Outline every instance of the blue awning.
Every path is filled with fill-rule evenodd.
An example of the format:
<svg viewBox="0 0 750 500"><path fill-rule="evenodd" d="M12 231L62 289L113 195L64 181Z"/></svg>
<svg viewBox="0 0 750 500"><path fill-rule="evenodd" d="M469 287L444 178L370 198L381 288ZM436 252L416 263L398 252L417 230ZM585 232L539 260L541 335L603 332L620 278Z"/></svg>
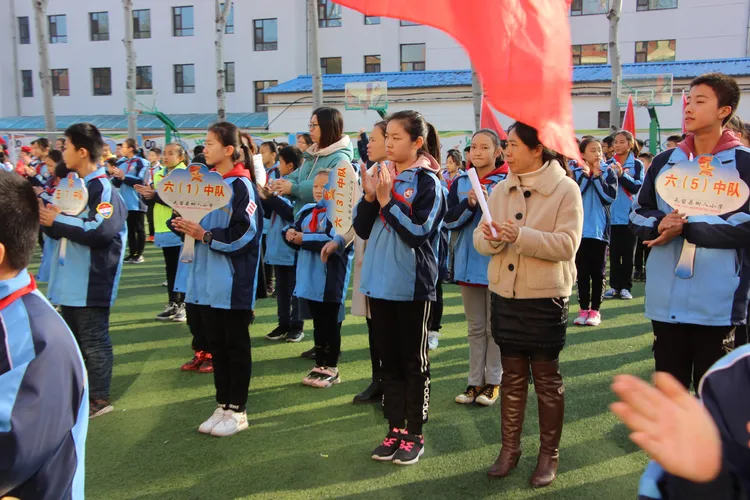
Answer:
<svg viewBox="0 0 750 500"><path fill-rule="evenodd" d="M57 129L63 130L72 124L86 122L91 123L101 130L127 130L127 115L62 115L56 117ZM45 130L44 116L21 116L19 117L0 117L0 130L27 131L41 131ZM168 114L179 130L206 130L210 124L216 121L216 115L212 113L206 114ZM227 113L227 120L242 129L261 129L266 127L268 120L267 112L257 112L255 113ZM160 120L154 116L148 115L138 115L138 130L163 130L164 126Z"/></svg>

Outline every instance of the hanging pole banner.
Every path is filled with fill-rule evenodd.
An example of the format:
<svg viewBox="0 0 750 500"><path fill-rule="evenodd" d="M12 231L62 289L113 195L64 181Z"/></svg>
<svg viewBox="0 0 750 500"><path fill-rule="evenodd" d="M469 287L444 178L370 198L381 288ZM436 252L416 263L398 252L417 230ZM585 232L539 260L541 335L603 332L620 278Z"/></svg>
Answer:
<svg viewBox="0 0 750 500"><path fill-rule="evenodd" d="M187 169L176 169L169 173L159 184L157 190L160 198L184 219L200 224L201 220L210 212L224 207L231 201L232 193L231 187L227 184L219 173L210 171L207 166L199 163L191 163ZM182 262L191 263L194 258L194 238L186 234L180 258Z"/></svg>

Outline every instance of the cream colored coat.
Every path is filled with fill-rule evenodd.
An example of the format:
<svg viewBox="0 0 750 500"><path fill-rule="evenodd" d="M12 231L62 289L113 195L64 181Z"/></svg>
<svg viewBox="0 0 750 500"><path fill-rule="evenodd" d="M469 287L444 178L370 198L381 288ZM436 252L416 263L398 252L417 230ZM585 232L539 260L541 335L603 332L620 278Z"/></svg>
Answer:
<svg viewBox="0 0 750 500"><path fill-rule="evenodd" d="M486 240L480 228L474 231L474 246L480 254L492 256L488 269L489 289L502 297L519 299L536 298L570 297L576 277L575 256L581 240L583 219L582 200L578 184L567 176L557 161L553 160L544 165L530 187L522 187L521 178L511 172L505 180L500 182L491 193L488 203L492 219L500 223L511 220L521 227L516 242L511 244Z"/></svg>

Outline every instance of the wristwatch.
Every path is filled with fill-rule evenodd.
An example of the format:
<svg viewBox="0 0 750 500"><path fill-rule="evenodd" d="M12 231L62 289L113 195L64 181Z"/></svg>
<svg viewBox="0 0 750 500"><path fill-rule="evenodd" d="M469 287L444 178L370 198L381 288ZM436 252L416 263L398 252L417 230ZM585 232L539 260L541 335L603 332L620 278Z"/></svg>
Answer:
<svg viewBox="0 0 750 500"><path fill-rule="evenodd" d="M203 234L202 241L205 244L210 244L212 240L212 235L211 231L207 231Z"/></svg>

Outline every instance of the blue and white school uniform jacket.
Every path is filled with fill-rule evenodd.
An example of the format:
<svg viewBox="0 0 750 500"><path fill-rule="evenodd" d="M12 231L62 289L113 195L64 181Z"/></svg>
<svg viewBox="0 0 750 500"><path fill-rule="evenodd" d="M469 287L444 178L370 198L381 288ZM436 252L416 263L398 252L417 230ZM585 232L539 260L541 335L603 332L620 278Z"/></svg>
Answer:
<svg viewBox="0 0 750 500"><path fill-rule="evenodd" d="M117 165L120 169L125 171L125 176L122 180L116 177L112 177L112 181L115 187L119 187L119 192L125 203L128 211L134 211L147 212L147 207L143 199L135 189L134 185L144 185L147 173L151 167L148 161L137 155L130 159L124 158L119 161Z"/></svg>
<svg viewBox="0 0 750 500"><path fill-rule="evenodd" d="M278 167L280 162L276 162L272 167L266 170L267 180L268 181L280 179L281 177L280 171ZM264 236L268 234L270 226L270 219L271 215L268 210L264 210L265 219L263 229L263 234ZM268 245L266 241L266 250Z"/></svg>
<svg viewBox="0 0 750 500"><path fill-rule="evenodd" d="M617 196L611 207L611 225L629 225L629 216L632 209L632 201L640 190L643 180L645 168L642 162L636 158L631 151L628 157L622 165L623 171L623 175L618 178L618 191ZM614 157L606 163L611 166L615 161Z"/></svg>
<svg viewBox="0 0 750 500"><path fill-rule="evenodd" d="M211 231L213 240L207 245L196 241L194 261L189 265L186 299L188 303L220 309L253 310L255 302L260 249L263 221L263 210L259 203L256 189L250 178L250 172L240 163L223 177L233 192L229 205L211 212L201 220L200 224L206 231Z"/></svg>
<svg viewBox="0 0 750 500"><path fill-rule="evenodd" d="M299 249L296 273L296 286L293 294L298 298L321 302L330 302L344 304L351 272L352 262L354 256L353 245L346 245L341 237L336 234L326 214L326 200L305 205L298 213L294 225L286 227L283 231L284 240L287 231L293 227L297 231L303 233L301 247L287 242L291 247ZM323 263L320 257L320 253L325 244L336 239L339 243L339 250L328 258L327 263Z"/></svg>
<svg viewBox="0 0 750 500"><path fill-rule="evenodd" d="M581 193L584 211L584 217L582 238L596 239L606 242L610 242L611 226L611 206L618 194L618 179L616 173L606 164L601 164L601 175L594 178L583 174L583 168L576 165L572 170L575 180L579 186Z"/></svg>
<svg viewBox="0 0 750 500"><path fill-rule="evenodd" d="M264 257L264 263L268 265L289 266L295 266L297 251L285 241L284 233L284 229L294 223L294 205L288 198L281 196L271 196L266 200L262 200L265 215L268 216L266 220L269 228L266 237L266 249Z"/></svg>
<svg viewBox="0 0 750 500"><path fill-rule="evenodd" d="M127 210L121 197L116 193L107 177L104 168L100 168L84 178L89 193L88 208L77 216L57 215L52 227L42 227L43 233L51 239L45 245L53 245L49 284L47 294L50 301L59 305L74 307L112 307L116 298L125 250ZM59 260L61 238L67 239L64 263Z"/></svg>
<svg viewBox="0 0 750 500"><path fill-rule="evenodd" d="M360 290L366 297L395 301L435 301L438 272L438 244L440 225L446 211L446 204L437 174L440 167L435 159L426 154L420 156L412 167L401 172L394 181L391 201L382 210L377 200L371 203L363 197L355 209L354 226L357 235L367 242L361 274Z"/></svg>
<svg viewBox="0 0 750 500"><path fill-rule="evenodd" d="M480 223L482 218L482 212L478 203L474 208L469 206L468 195L472 188L471 182L467 173L462 173L453 181L447 201L448 208L445 218L446 227L452 231L458 232L454 248L453 277L456 282L474 285L489 285L487 271L491 256L480 255L475 249L473 242L473 232ZM484 177L480 181L487 189L490 194L497 183L505 179L509 168L504 165L497 168Z"/></svg>
<svg viewBox="0 0 750 500"><path fill-rule="evenodd" d="M745 325L746 320L750 282L750 209L747 202L739 211L720 216L689 216L681 235L664 245L653 247L647 262L648 279L646 285L645 317L655 321L715 326ZM692 136L676 148L659 154L654 160L646 175L643 186L633 204L630 227L641 240L654 240L659 236L658 226L664 216L673 211L673 207L658 195L655 182L659 175L681 161L688 159L688 153L692 148ZM741 146L728 130L713 155L721 162L721 168L735 171L744 182L750 185L750 150ZM693 277L686 279L678 278L674 273L685 240L696 245Z"/></svg>
<svg viewBox="0 0 750 500"><path fill-rule="evenodd" d="M15 277L0 282L0 451L0 497L49 500L65 499L82 500L84 496L85 441L87 432L89 400L85 366L76 341L67 325L35 286L25 269Z"/></svg>

